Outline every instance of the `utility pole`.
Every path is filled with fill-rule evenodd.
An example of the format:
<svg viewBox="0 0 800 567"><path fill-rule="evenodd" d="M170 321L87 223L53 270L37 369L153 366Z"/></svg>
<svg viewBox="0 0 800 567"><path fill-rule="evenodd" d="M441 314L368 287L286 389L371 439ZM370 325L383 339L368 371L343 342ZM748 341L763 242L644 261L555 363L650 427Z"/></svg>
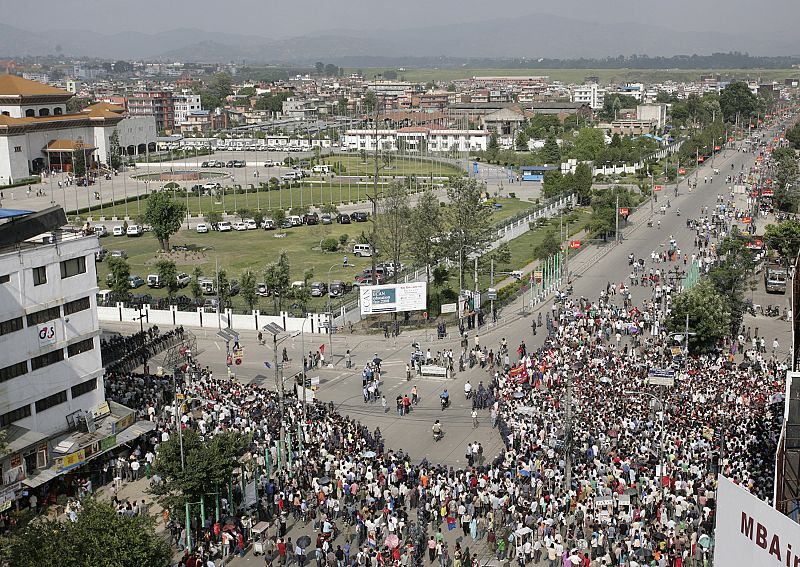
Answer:
<svg viewBox="0 0 800 567"><path fill-rule="evenodd" d="M618 244L620 240L619 229L619 195L617 194L616 198L615 221L615 240Z"/></svg>
<svg viewBox="0 0 800 567"><path fill-rule="evenodd" d="M490 286L494 289L494 259L492 256L490 259ZM494 320L494 299L490 299L490 306L492 317L493 322Z"/></svg>
<svg viewBox="0 0 800 567"><path fill-rule="evenodd" d="M373 186L372 211L372 218L371 245L372 249L371 260L371 277L372 285L377 285L376 262L376 235L378 184L378 144L378 104L377 93L373 88L373 93L375 96L374 121L375 144L374 149L374 173Z"/></svg>
<svg viewBox="0 0 800 567"><path fill-rule="evenodd" d="M275 364L275 374L276 386L279 398L279 413L281 421L281 425L279 443L279 454L282 452L285 446L285 438L284 409L284 389L283 380L281 379L278 359L277 338L278 333L276 328L271 333L273 336L274 360ZM283 459L279 462L281 467L285 467L285 462ZM302 387L305 388L305 382Z"/></svg>

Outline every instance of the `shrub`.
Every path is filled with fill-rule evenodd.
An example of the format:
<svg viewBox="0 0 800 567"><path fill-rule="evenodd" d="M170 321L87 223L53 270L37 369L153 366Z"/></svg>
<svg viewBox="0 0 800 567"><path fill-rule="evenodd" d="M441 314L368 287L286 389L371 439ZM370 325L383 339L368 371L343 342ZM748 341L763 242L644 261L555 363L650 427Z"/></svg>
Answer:
<svg viewBox="0 0 800 567"><path fill-rule="evenodd" d="M349 240L349 235L346 233L344 233L339 236L339 243L344 247Z"/></svg>
<svg viewBox="0 0 800 567"><path fill-rule="evenodd" d="M321 243L321 249L325 252L337 252L339 245L338 239L331 237L324 239Z"/></svg>

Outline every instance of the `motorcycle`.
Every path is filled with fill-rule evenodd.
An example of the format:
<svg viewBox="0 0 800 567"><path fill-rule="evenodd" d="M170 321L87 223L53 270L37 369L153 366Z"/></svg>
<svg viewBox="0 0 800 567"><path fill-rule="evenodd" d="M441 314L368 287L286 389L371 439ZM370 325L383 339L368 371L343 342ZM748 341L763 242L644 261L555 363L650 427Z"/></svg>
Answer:
<svg viewBox="0 0 800 567"><path fill-rule="evenodd" d="M439 441L444 437L444 432L440 430L439 432L433 432L433 438L434 442L438 442Z"/></svg>
<svg viewBox="0 0 800 567"><path fill-rule="evenodd" d="M444 411L450 404L449 398L440 397L440 403L442 411Z"/></svg>
<svg viewBox="0 0 800 567"><path fill-rule="evenodd" d="M677 208L676 213L679 218L681 216L681 212L680 209L678 209Z"/></svg>

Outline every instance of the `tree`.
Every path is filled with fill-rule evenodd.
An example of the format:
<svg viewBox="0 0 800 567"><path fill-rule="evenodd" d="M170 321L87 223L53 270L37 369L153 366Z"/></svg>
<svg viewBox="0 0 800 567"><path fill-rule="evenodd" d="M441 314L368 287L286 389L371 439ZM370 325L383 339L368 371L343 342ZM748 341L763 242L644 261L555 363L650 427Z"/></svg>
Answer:
<svg viewBox="0 0 800 567"><path fill-rule="evenodd" d="M236 210L236 213L240 218L243 221L247 218L251 217L252 213L249 208L241 207Z"/></svg>
<svg viewBox="0 0 800 567"><path fill-rule="evenodd" d="M407 245L410 211L408 204L408 194L405 182L401 181L394 181L389 184L380 198L378 203L377 234L377 240L378 248L393 261L395 266L399 266L401 258ZM394 274L395 282L400 271L395 269Z"/></svg>
<svg viewBox="0 0 800 567"><path fill-rule="evenodd" d="M255 95L256 93L256 89L257 88L248 86L249 87L243 87L238 90L236 94L239 97L250 97Z"/></svg>
<svg viewBox="0 0 800 567"><path fill-rule="evenodd" d="M250 311L253 311L258 301L256 276L254 270L247 268L242 271L239 282L240 286L240 291L242 298L249 307Z"/></svg>
<svg viewBox="0 0 800 567"><path fill-rule="evenodd" d="M210 211L203 216L205 216L205 220L209 223L214 227L215 227L223 220L222 215L219 211Z"/></svg>
<svg viewBox="0 0 800 567"><path fill-rule="evenodd" d="M162 192L151 193L147 200L147 206L144 215L144 221L151 225L153 234L155 235L161 247L165 252L169 252L169 242L170 238L173 234L177 233L186 214L186 206L181 202L176 201L171 198L168 193Z"/></svg>
<svg viewBox="0 0 800 567"><path fill-rule="evenodd" d="M716 288L711 280L703 278L692 288L681 293L676 296L667 323L668 329L673 333L683 333L686 329L686 318L688 314L688 347L690 352L694 354L707 352L715 347L719 340L729 333L732 321L729 303L725 298Z"/></svg>
<svg viewBox="0 0 800 567"><path fill-rule="evenodd" d="M197 502L202 494L211 493L227 485L234 469L238 467L237 459L242 454L247 442L240 434L233 432L225 432L202 439L194 429L188 428L183 431L182 437L185 466L181 464L181 447L178 435L172 435L169 440L161 444L153 468L154 473L159 475L163 482L152 486L149 491L165 509L182 509L185 501Z"/></svg>
<svg viewBox="0 0 800 567"><path fill-rule="evenodd" d="M311 298L311 281L313 277L313 269L308 268L304 270L303 279L303 285L299 287L294 287L290 288L292 297L298 302L304 315L307 311L307 305Z"/></svg>
<svg viewBox="0 0 800 567"><path fill-rule="evenodd" d="M201 92L201 101L203 108L211 110L224 105L225 98L233 93L232 86L232 76L228 73L224 72L215 74L211 80L207 89Z"/></svg>
<svg viewBox="0 0 800 567"><path fill-rule="evenodd" d="M219 268L216 273L216 279L217 295L219 302L219 310L228 307L231 294L230 282L229 282L226 270Z"/></svg>
<svg viewBox="0 0 800 567"><path fill-rule="evenodd" d="M794 149L800 149L800 124L795 124L792 128L788 129L785 134L785 138L791 143Z"/></svg>
<svg viewBox="0 0 800 567"><path fill-rule="evenodd" d="M340 68L333 64L326 64L324 72L325 76L330 77L336 77L340 75Z"/></svg>
<svg viewBox="0 0 800 567"><path fill-rule="evenodd" d="M82 177L86 175L91 163L90 157L93 151L83 141L79 140L75 145L72 155L72 172L75 177Z"/></svg>
<svg viewBox="0 0 800 567"><path fill-rule="evenodd" d="M708 273L708 278L713 284L721 296L728 302L731 319L731 326L730 331L734 332L740 325L744 311L744 293L748 290L751 283L754 269L754 258L752 250L746 247L744 240L739 238L738 231L733 233L718 243L717 248L718 260Z"/></svg>
<svg viewBox="0 0 800 567"><path fill-rule="evenodd" d="M130 268L128 262L122 258L112 257L107 258L107 263L110 273L110 289L116 294L123 295L128 293L130 289L129 276L130 278Z"/></svg>
<svg viewBox="0 0 800 567"><path fill-rule="evenodd" d="M554 135L549 135L539 154L543 162L551 165L560 164L561 160L561 151Z"/></svg>
<svg viewBox="0 0 800 567"><path fill-rule="evenodd" d="M593 183L591 167L585 163L579 163L576 167L573 177L573 187L577 195L578 200L578 204L583 205L589 204L591 197L592 183Z"/></svg>
<svg viewBox="0 0 800 567"><path fill-rule="evenodd" d="M281 250L278 261L269 263L265 266L264 275L265 282L272 295L276 314L280 312L283 300L288 294L290 283L290 267L288 254L285 250Z"/></svg>
<svg viewBox="0 0 800 567"><path fill-rule="evenodd" d="M583 161L593 161L597 159L600 154L605 148L604 134L602 130L591 128L582 128L578 133L574 141L574 145L571 153L573 158Z"/></svg>
<svg viewBox="0 0 800 567"><path fill-rule="evenodd" d="M118 130L114 128L114 130L109 138L108 164L111 168L116 170L120 168L122 164L120 145Z"/></svg>
<svg viewBox="0 0 800 567"><path fill-rule="evenodd" d="M320 62L319 61L315 63L315 66L316 74L321 76L324 72L325 68L325 64L322 62Z"/></svg>
<svg viewBox="0 0 800 567"><path fill-rule="evenodd" d="M734 82L727 85L720 94L719 100L719 104L725 120L729 122L736 122L737 118L745 120L755 115L759 107L759 102L757 96L751 92L749 86L743 82Z"/></svg>
<svg viewBox="0 0 800 567"><path fill-rule="evenodd" d="M286 212L282 209L274 209L269 213L274 223L274 225L281 233L283 229L283 224L286 218Z"/></svg>
<svg viewBox="0 0 800 567"><path fill-rule="evenodd" d="M496 131L492 131L487 145L487 151L493 159L499 151L499 140Z"/></svg>
<svg viewBox="0 0 800 567"><path fill-rule="evenodd" d="M544 197L549 198L554 197L563 193L565 185L564 180L564 176L559 169L550 171L546 171L543 177L543 182L542 193Z"/></svg>
<svg viewBox="0 0 800 567"><path fill-rule="evenodd" d="M371 89L366 91L362 101L365 113L370 113L376 110L378 103L377 94Z"/></svg>
<svg viewBox="0 0 800 567"><path fill-rule="evenodd" d="M82 508L78 513L76 522L40 518L28 524L20 531L11 533L6 542L4 555L9 564L18 567L36 567L53 563L56 557L58 566L69 567L79 567L87 565L102 567L138 567L143 565L160 566L169 565L172 553L170 547L163 538L155 533L155 521L146 515L128 516L119 514L110 504L87 498L81 502Z"/></svg>
<svg viewBox="0 0 800 567"><path fill-rule="evenodd" d="M764 236L765 241L769 249L774 250L784 259L792 263L800 250L800 221L789 219L779 223L778 225L767 225L765 229Z"/></svg>
<svg viewBox="0 0 800 567"><path fill-rule="evenodd" d="M337 239L333 237L329 237L321 240L321 250L325 252L336 252L339 247L339 243Z"/></svg>
<svg viewBox="0 0 800 567"><path fill-rule="evenodd" d="M537 259L542 260L554 255L561 250L561 244L556 237L554 231L547 231L542 241L534 249L534 255Z"/></svg>
<svg viewBox="0 0 800 567"><path fill-rule="evenodd" d="M515 141L515 146L516 150L521 151L526 151L530 148L528 147L529 137L524 131L520 130L517 135Z"/></svg>
<svg viewBox="0 0 800 567"><path fill-rule="evenodd" d="M342 247L346 246L346 245L349 240L349 235L346 233L344 233L339 236L339 242Z"/></svg>
<svg viewBox="0 0 800 567"><path fill-rule="evenodd" d="M460 177L454 180L447 189L447 194L450 205L447 211L447 217L449 232L448 242L450 254L459 259L459 284L463 288L464 265L470 255L479 255L485 251L491 242L492 232L492 226L491 209L482 202L482 194L485 189L485 184L480 184L476 179Z"/></svg>
<svg viewBox="0 0 800 567"><path fill-rule="evenodd" d="M191 280L190 285L190 291L193 297L196 299L200 298L202 295L202 288L200 284L200 280L203 276L203 271L200 266L196 266L193 271Z"/></svg>
<svg viewBox="0 0 800 567"><path fill-rule="evenodd" d="M293 96L293 92L280 92L282 93L270 94L264 94L258 97L255 103L255 110L266 110L275 113L281 112L283 108L283 104L289 97Z"/></svg>
<svg viewBox="0 0 800 567"><path fill-rule="evenodd" d="M174 297L179 288L177 280L177 270L175 262L163 259L158 261L155 265L160 280L162 284L166 289L169 297Z"/></svg>
<svg viewBox="0 0 800 567"><path fill-rule="evenodd" d="M442 212L438 198L429 186L419 197L415 206L411 211L408 231L409 253L415 266L423 266L426 270L426 281L430 284L430 268L436 261L438 245L442 240L443 223Z"/></svg>

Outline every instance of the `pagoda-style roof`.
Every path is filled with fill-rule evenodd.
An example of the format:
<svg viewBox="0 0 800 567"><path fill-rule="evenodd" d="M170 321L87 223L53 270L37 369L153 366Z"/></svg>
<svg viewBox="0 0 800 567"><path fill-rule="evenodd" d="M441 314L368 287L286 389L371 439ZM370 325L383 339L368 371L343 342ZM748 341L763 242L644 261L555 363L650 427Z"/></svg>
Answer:
<svg viewBox="0 0 800 567"><path fill-rule="evenodd" d="M0 98L13 97L38 97L42 96L73 97L72 93L65 90L13 75L6 74L0 76Z"/></svg>

